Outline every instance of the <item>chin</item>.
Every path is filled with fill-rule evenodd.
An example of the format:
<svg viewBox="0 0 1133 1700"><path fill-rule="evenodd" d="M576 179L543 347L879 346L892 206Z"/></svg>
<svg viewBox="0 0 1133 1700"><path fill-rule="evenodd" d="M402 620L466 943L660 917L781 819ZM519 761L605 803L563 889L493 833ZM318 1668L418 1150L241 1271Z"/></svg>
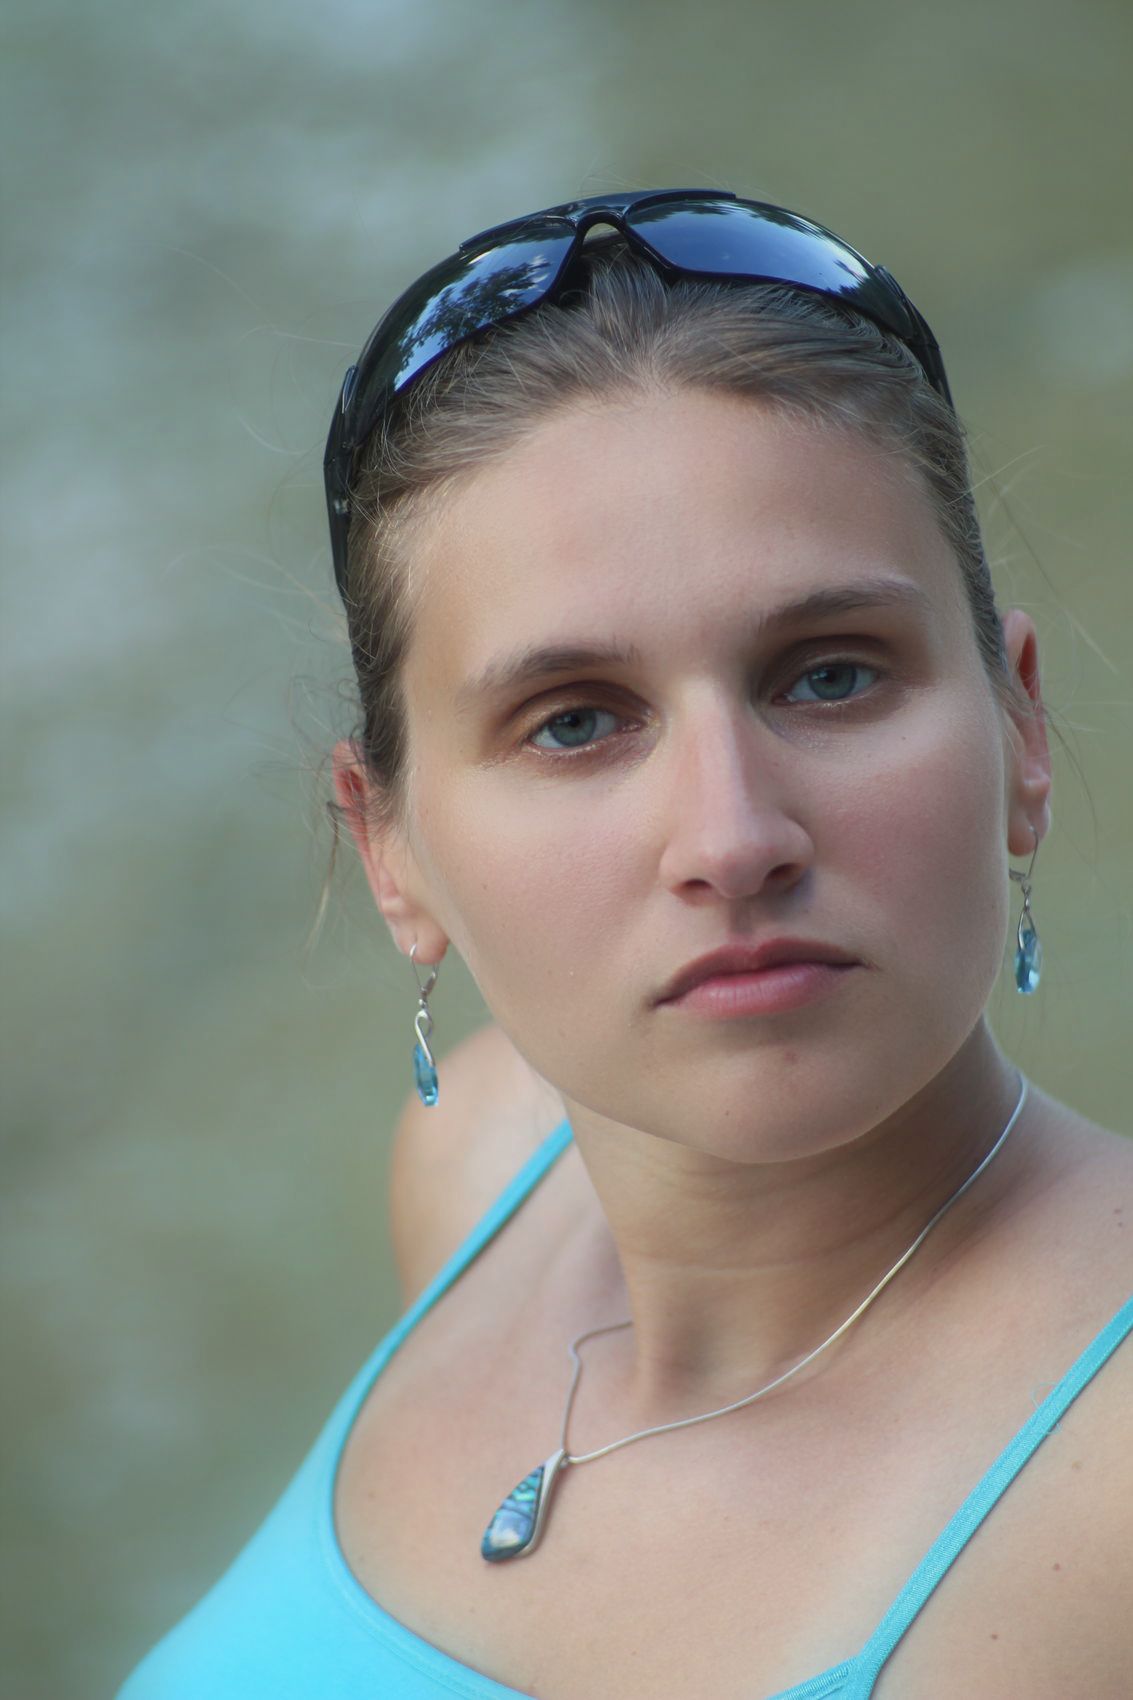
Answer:
<svg viewBox="0 0 1133 1700"><path fill-rule="evenodd" d="M774 1046L764 1044L722 1056L718 1047L704 1047L701 1054L662 1061L633 1079L623 1067L609 1093L594 1089L570 1096L602 1118L724 1161L742 1165L788 1161L832 1151L860 1139L891 1117L935 1079L962 1050L982 1012L952 1011L949 1025L926 1016L923 1022L877 1023L871 1043L860 1033L843 1033L826 1043L800 1038ZM877 1044L878 1032L886 1034L884 1046Z"/></svg>

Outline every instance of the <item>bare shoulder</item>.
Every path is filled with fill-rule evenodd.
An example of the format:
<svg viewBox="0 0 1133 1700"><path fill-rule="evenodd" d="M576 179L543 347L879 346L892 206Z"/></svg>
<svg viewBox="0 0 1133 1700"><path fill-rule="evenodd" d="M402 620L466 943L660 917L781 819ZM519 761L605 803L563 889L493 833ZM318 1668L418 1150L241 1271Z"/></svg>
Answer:
<svg viewBox="0 0 1133 1700"><path fill-rule="evenodd" d="M1084 1328L1106 1323L1133 1294L1133 1139L1093 1121L1044 1093L1037 1094L1041 1109L1039 1186L1027 1244L1031 1254L1026 1263L1025 1299L1033 1314L1036 1294L1046 1293L1051 1328L1070 1330L1058 1350L1066 1358L1071 1338L1085 1340ZM1106 1478L1111 1486L1117 1470L1133 1490L1133 1458L1127 1446L1127 1414L1133 1391L1133 1349L1119 1352L1087 1402L1098 1454L1109 1458ZM1107 1488L1100 1494L1099 1527L1105 1526L1112 1508ZM1041 1335L1045 1324L1036 1317L1030 1325ZM1116 1504L1128 1504L1119 1494Z"/></svg>
<svg viewBox="0 0 1133 1700"><path fill-rule="evenodd" d="M415 1093L409 1094L394 1130L389 1173L389 1216L393 1250L403 1296L407 1303L426 1285L544 1138L564 1118L563 1104L554 1088L535 1073L499 1026L491 1023L475 1032L438 1061L438 1102L430 1108L421 1104Z"/></svg>
<svg viewBox="0 0 1133 1700"><path fill-rule="evenodd" d="M1037 1270L1060 1270L1060 1290L1069 1304L1071 1292L1080 1292L1085 1300L1125 1299L1133 1287L1133 1138L1098 1123L1036 1088L1034 1092L1034 1120L1030 1130L1029 1205L1020 1217L1026 1231L1023 1245L1032 1252Z"/></svg>
<svg viewBox="0 0 1133 1700"><path fill-rule="evenodd" d="M1073 1108L1041 1091L1034 1094L1037 1099L1048 1140L1048 1150L1062 1154L1072 1167L1099 1188L1112 1184L1124 1191L1133 1180L1133 1130L1118 1131L1091 1120ZM1112 1201L1114 1208L1124 1205L1125 1199L1116 1196Z"/></svg>

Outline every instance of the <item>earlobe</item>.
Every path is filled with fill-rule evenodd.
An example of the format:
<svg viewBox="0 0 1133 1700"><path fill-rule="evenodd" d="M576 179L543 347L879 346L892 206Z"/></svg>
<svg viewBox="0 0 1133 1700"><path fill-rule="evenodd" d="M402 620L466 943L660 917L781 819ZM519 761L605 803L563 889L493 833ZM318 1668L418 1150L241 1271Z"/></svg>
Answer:
<svg viewBox="0 0 1133 1700"><path fill-rule="evenodd" d="M1009 719L1007 756L1008 852L1014 856L1031 856L1037 839L1045 837L1051 825L1050 801L1052 774L1039 673L1037 636L1032 619L1020 610L1012 608L1002 619L1008 667L1019 692L1019 706L1004 710Z"/></svg>

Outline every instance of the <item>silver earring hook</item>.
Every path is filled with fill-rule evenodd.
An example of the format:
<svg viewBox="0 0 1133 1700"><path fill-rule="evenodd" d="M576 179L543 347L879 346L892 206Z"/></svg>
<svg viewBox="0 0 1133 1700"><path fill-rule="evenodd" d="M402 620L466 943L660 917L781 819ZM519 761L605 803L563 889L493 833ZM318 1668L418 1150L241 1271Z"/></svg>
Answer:
<svg viewBox="0 0 1133 1700"><path fill-rule="evenodd" d="M438 965L430 966L427 981L422 985L420 974L415 959L417 945L415 941L409 954L417 981L422 1002L426 999L435 986L438 975Z"/></svg>
<svg viewBox="0 0 1133 1700"><path fill-rule="evenodd" d="M1040 840L1037 828L1031 822L1035 843L1029 865L1025 873L1020 870L1009 869L1009 877L1021 885L1025 901L1029 899L1032 874Z"/></svg>

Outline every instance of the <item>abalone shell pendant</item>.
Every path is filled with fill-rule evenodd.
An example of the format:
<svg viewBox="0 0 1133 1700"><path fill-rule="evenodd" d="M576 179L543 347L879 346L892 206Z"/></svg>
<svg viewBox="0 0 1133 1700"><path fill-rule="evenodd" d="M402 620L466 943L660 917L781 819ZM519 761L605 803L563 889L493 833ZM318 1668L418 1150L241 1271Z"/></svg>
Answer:
<svg viewBox="0 0 1133 1700"><path fill-rule="evenodd" d="M555 1480L566 1459L565 1448L560 1448L521 1481L501 1504L485 1531L481 1545L481 1556L490 1562L500 1562L520 1556L533 1550L541 1534Z"/></svg>

